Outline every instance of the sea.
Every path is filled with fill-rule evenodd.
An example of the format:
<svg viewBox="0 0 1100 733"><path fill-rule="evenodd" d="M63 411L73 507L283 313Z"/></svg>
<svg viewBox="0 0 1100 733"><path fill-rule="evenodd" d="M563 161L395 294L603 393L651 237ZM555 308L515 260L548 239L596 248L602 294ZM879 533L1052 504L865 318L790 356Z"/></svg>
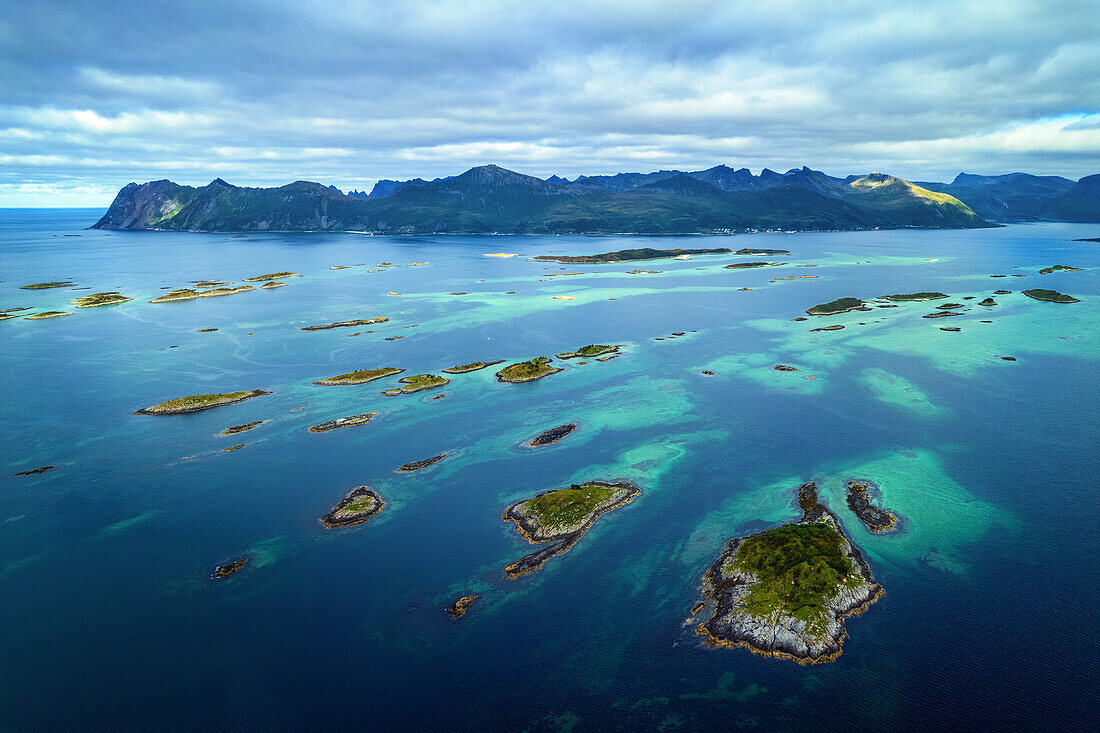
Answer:
<svg viewBox="0 0 1100 733"><path fill-rule="evenodd" d="M1100 474L1100 243L1100 225L1037 223L976 230L771 233L730 236L371 236L358 233L182 233L91 230L99 209L0 210L0 309L26 308L0 324L0 730L631 730L1095 730L1098 696L1098 478ZM705 645L695 633L701 577L729 539L797 520L796 488L812 479L886 592L865 614L847 619L842 656L814 667ZM500 514L512 502L588 480L633 481L639 498L600 518L577 545L528 576L509 581L502 568L533 549ZM574 350L587 344L620 345L614 360L554 359L564 371L526 385L498 383L494 367L456 376L436 390L386 398L397 377L356 386L316 386L317 379L389 365L415 375L475 361L520 361ZM533 255L590 254L637 248L783 248L784 256L698 255L683 259L579 265L532 261ZM808 307L838 299L924 291L945 292L961 316L926 319L944 299L799 320ZM287 287L155 305L151 299L202 280L233 282L283 270ZM844 503L846 480L872 481L878 503L900 516L898 532L871 535ZM369 486L387 503L381 514L354 528L327 530L317 521L356 486ZM135 410L181 396L255 389L273 394L193 414L144 417ZM314 434L309 426L365 411L379 414L367 425ZM74 298L108 290L133 298L120 305L77 310ZM553 446L525 447L533 435L567 422L579 429ZM1046 303L1022 295L1029 288L1057 289L1080 302ZM377 317L382 324L304 332L306 326ZM473 593L479 596L465 616L452 621L443 609ZM211 579L213 568L244 557L247 565L228 579ZM429 469L401 475L395 467L444 453ZM761 260L781 265L729 270L726 264ZM71 281L63 288L24 291L21 285ZM255 420L263 424L230 437L220 431ZM36 321L22 316L52 310L73 315ZM1056 264L1084 269L1039 274Z"/></svg>

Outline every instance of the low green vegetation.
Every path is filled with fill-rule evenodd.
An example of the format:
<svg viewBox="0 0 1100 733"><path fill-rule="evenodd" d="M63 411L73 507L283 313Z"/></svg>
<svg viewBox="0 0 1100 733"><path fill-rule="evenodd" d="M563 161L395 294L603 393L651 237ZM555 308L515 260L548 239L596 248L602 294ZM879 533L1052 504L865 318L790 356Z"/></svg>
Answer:
<svg viewBox="0 0 1100 733"><path fill-rule="evenodd" d="M567 352L556 354L557 358L566 359L581 357L590 358L616 351L619 347L615 345L605 345L589 344L578 349L574 352Z"/></svg>
<svg viewBox="0 0 1100 733"><path fill-rule="evenodd" d="M443 386L450 383L448 379L432 374L425 373L402 378L400 382L405 385L401 387L385 390L381 394L385 396L395 396L417 392L435 388Z"/></svg>
<svg viewBox="0 0 1100 733"><path fill-rule="evenodd" d="M1081 301L1073 297L1053 290L1045 289L1030 289L1022 291L1025 296L1038 300L1057 303L1075 303Z"/></svg>
<svg viewBox="0 0 1100 733"><path fill-rule="evenodd" d="M861 299L852 297L844 297L824 304L820 304L807 309L807 313L811 315L833 315L846 312L863 306L863 302Z"/></svg>
<svg viewBox="0 0 1100 733"><path fill-rule="evenodd" d="M1040 274L1049 274L1061 271L1081 271L1083 268L1061 265L1055 265L1039 270Z"/></svg>
<svg viewBox="0 0 1100 733"><path fill-rule="evenodd" d="M20 289L29 290L36 290L69 287L73 286L75 283L68 281L55 281L53 282L46 282L29 284L21 287Z"/></svg>
<svg viewBox="0 0 1100 733"><path fill-rule="evenodd" d="M744 262L725 265L725 269L748 269L782 265L785 263L773 262L757 261L759 262Z"/></svg>
<svg viewBox="0 0 1100 733"><path fill-rule="evenodd" d="M785 525L748 538L743 542L730 562L734 569L755 574L759 580L754 584L745 600L745 607L750 614L766 618L781 611L805 622L810 629L822 634L827 616L827 600L833 597L854 571L851 561L842 553L842 538L830 525L817 523Z"/></svg>
<svg viewBox="0 0 1100 733"><path fill-rule="evenodd" d="M281 271L279 272L271 273L242 279L246 282L256 282L276 280L292 277L300 277L300 274L288 271Z"/></svg>
<svg viewBox="0 0 1100 733"><path fill-rule="evenodd" d="M381 368L359 370L323 379L313 383L319 385L351 385L362 384L386 377L401 373L405 370L392 367L383 367Z"/></svg>
<svg viewBox="0 0 1100 733"><path fill-rule="evenodd" d="M884 300L900 302L915 302L941 299L949 297L947 294L931 291L933 292L921 292L905 294L896 294L880 296Z"/></svg>
<svg viewBox="0 0 1100 733"><path fill-rule="evenodd" d="M50 311L46 311L35 314L26 316L26 320L42 320L73 315L74 314L70 312Z"/></svg>
<svg viewBox="0 0 1100 733"><path fill-rule="evenodd" d="M549 366L551 359L547 357L538 357L531 360L512 364L498 371L496 375L500 381L509 382L515 382L530 381L547 376L561 370Z"/></svg>
<svg viewBox="0 0 1100 733"><path fill-rule="evenodd" d="M237 286L239 287L226 288L222 287L200 291L185 288L173 290L150 301L152 303L158 303L190 300L200 298L224 296L254 290L253 286Z"/></svg>
<svg viewBox="0 0 1100 733"><path fill-rule="evenodd" d="M572 485L569 488L551 491L522 503L522 507L540 522L542 528L569 527L582 523L587 517L612 498L618 489L614 486L606 486L595 484Z"/></svg>
<svg viewBox="0 0 1100 733"><path fill-rule="evenodd" d="M459 374L476 371L497 364L501 363L502 360L488 362L478 361L462 365L458 365L441 370L445 373L452 374Z"/></svg>
<svg viewBox="0 0 1100 733"><path fill-rule="evenodd" d="M622 250L595 255L577 256L561 256L557 255L539 256L531 258L535 261L569 264L592 264L667 258L672 258L684 255L728 254L732 251L727 248L705 249L676 249L664 250L649 248L640 248Z"/></svg>
<svg viewBox="0 0 1100 733"><path fill-rule="evenodd" d="M80 297L70 303L78 308L86 308L113 305L131 301L132 299L117 291L107 291L109 292L96 293Z"/></svg>
<svg viewBox="0 0 1100 733"><path fill-rule="evenodd" d="M173 399L139 410L136 414L165 414L193 412L242 401L261 394L271 394L258 390L217 394L204 394L192 395Z"/></svg>

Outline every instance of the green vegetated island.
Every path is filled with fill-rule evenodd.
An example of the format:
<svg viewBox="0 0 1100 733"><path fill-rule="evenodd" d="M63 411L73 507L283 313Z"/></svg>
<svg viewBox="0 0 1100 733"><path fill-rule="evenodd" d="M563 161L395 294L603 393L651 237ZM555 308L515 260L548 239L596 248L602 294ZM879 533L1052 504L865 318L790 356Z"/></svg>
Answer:
<svg viewBox="0 0 1100 733"><path fill-rule="evenodd" d="M75 285L75 283L71 281L53 281L49 282L34 283L22 286L20 289L27 290L38 290L71 287Z"/></svg>
<svg viewBox="0 0 1100 733"><path fill-rule="evenodd" d="M557 358L565 360L576 358L592 358L611 353L618 353L619 345L606 345L590 344L579 348L573 352L567 352L556 354Z"/></svg>
<svg viewBox="0 0 1100 733"><path fill-rule="evenodd" d="M510 364L496 373L497 381L504 383L522 383L538 380L565 370L550 366L552 359L548 357L539 357L527 361Z"/></svg>
<svg viewBox="0 0 1100 733"><path fill-rule="evenodd" d="M503 359L489 362L479 361L462 365L458 365L440 370L444 373L451 374L462 374L477 371L498 364L503 363Z"/></svg>
<svg viewBox="0 0 1100 733"><path fill-rule="evenodd" d="M137 410L132 414L139 415L167 415L192 413L239 403L255 397L273 394L269 391L258 389L255 390L218 394L202 394L180 397Z"/></svg>
<svg viewBox="0 0 1100 733"><path fill-rule="evenodd" d="M535 571L551 558L567 551L575 545L600 516L628 504L641 493L638 487L627 482L610 483L590 481L579 485L575 484L567 488L542 492L533 497L508 506L501 517L505 522L515 522L517 531L530 543L547 545L506 566L505 573L510 580Z"/></svg>
<svg viewBox="0 0 1100 733"><path fill-rule="evenodd" d="M399 380L404 385L400 387L384 390L380 394L384 396L399 396L437 388L449 384L451 380L435 375L426 373L405 377Z"/></svg>
<svg viewBox="0 0 1100 733"><path fill-rule="evenodd" d="M1074 303L1081 302L1077 298L1049 289L1031 289L1022 291L1025 296L1037 300L1056 303Z"/></svg>
<svg viewBox="0 0 1100 733"><path fill-rule="evenodd" d="M406 370L393 367L384 367L379 368L359 370L327 378L314 382L315 385L332 386L359 385L397 374L402 373Z"/></svg>
<svg viewBox="0 0 1100 733"><path fill-rule="evenodd" d="M299 181L277 188L236 187L218 178L203 187L184 186L165 180L124 186L95 228L189 231L358 231L389 234L486 233L564 234L571 233L725 233L759 231L859 230L878 228L971 228L991 225L955 196L880 173L839 178L803 167L783 174L764 169L760 175L719 165L703 171L677 171L543 180L487 164L441 180L380 181L369 196L350 195L319 183ZM272 273L264 278L284 277L282 273Z"/></svg>
<svg viewBox="0 0 1100 733"><path fill-rule="evenodd" d="M1038 270L1040 274L1051 274L1057 272L1082 271L1084 268L1061 265L1055 265Z"/></svg>
<svg viewBox="0 0 1100 733"><path fill-rule="evenodd" d="M713 647L744 647L758 655L794 660L800 664L817 664L836 660L847 635L842 620L864 611L884 594L859 550L845 535L836 516L818 502L816 484L812 482L799 487L799 505L804 515L799 521L729 541L724 551L703 576L703 601L692 610L695 614L714 604L710 617L695 629Z"/></svg>
<svg viewBox="0 0 1100 733"><path fill-rule="evenodd" d="M107 292L96 293L80 297L70 303L78 308L88 308L115 305L131 301L132 299L117 291L109 291Z"/></svg>
<svg viewBox="0 0 1100 733"><path fill-rule="evenodd" d="M669 249L637 248L616 251L593 255L580 255L576 256L558 255L544 255L531 258L533 261L566 264L598 264L682 257L694 255L729 254L733 252L728 248L694 249Z"/></svg>
<svg viewBox="0 0 1100 733"><path fill-rule="evenodd" d="M172 290L165 294L152 299L149 303L161 303L186 301L203 298L226 296L255 290L253 286L238 286L236 287L220 287L204 290L199 290L184 288Z"/></svg>
<svg viewBox="0 0 1100 733"><path fill-rule="evenodd" d="M828 303L816 305L806 310L806 313L810 315L835 315L866 307L864 303L861 299L852 297L843 297Z"/></svg>

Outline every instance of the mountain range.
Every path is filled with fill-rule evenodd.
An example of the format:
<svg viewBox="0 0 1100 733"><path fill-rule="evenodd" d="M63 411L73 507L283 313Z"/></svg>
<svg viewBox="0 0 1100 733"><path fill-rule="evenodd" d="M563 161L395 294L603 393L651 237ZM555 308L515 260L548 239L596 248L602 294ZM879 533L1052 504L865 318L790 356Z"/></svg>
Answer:
<svg viewBox="0 0 1100 733"><path fill-rule="evenodd" d="M587 234L594 233L717 233L768 230L854 230L878 228L976 228L1003 222L1052 220L1100 222L1100 174L1076 180L1016 173L1000 176L958 175L952 183L915 183L880 173L838 178L804 167L781 173L765 169L759 175L722 165L694 172L672 170L579 177L572 181L554 175L545 180L486 164L447 179L380 180L370 193L355 191L345 194L335 187L302 181L275 188L235 187L219 178L202 187L190 187L163 180L125 186L94 228L214 231L359 231L394 234L473 233Z"/></svg>

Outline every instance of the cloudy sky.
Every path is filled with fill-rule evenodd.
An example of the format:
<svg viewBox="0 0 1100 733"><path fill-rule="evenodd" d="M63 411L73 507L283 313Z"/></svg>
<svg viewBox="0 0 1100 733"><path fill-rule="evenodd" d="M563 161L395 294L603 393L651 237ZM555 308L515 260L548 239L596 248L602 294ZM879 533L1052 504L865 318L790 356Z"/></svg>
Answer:
<svg viewBox="0 0 1100 733"><path fill-rule="evenodd" d="M541 177L727 165L783 170L804 164L836 175L877 170L916 180L950 180L957 172L1000 173L1018 170L1076 178L1100 171L1100 3L1095 0L866 1L862 0L705 0L577 2L500 0L414 1L76 0L19 0L0 6L0 206L106 205L124 183L163 178L201 185L218 176L238 185L277 185L301 178L363 190L380 178L437 177L489 162Z"/></svg>

